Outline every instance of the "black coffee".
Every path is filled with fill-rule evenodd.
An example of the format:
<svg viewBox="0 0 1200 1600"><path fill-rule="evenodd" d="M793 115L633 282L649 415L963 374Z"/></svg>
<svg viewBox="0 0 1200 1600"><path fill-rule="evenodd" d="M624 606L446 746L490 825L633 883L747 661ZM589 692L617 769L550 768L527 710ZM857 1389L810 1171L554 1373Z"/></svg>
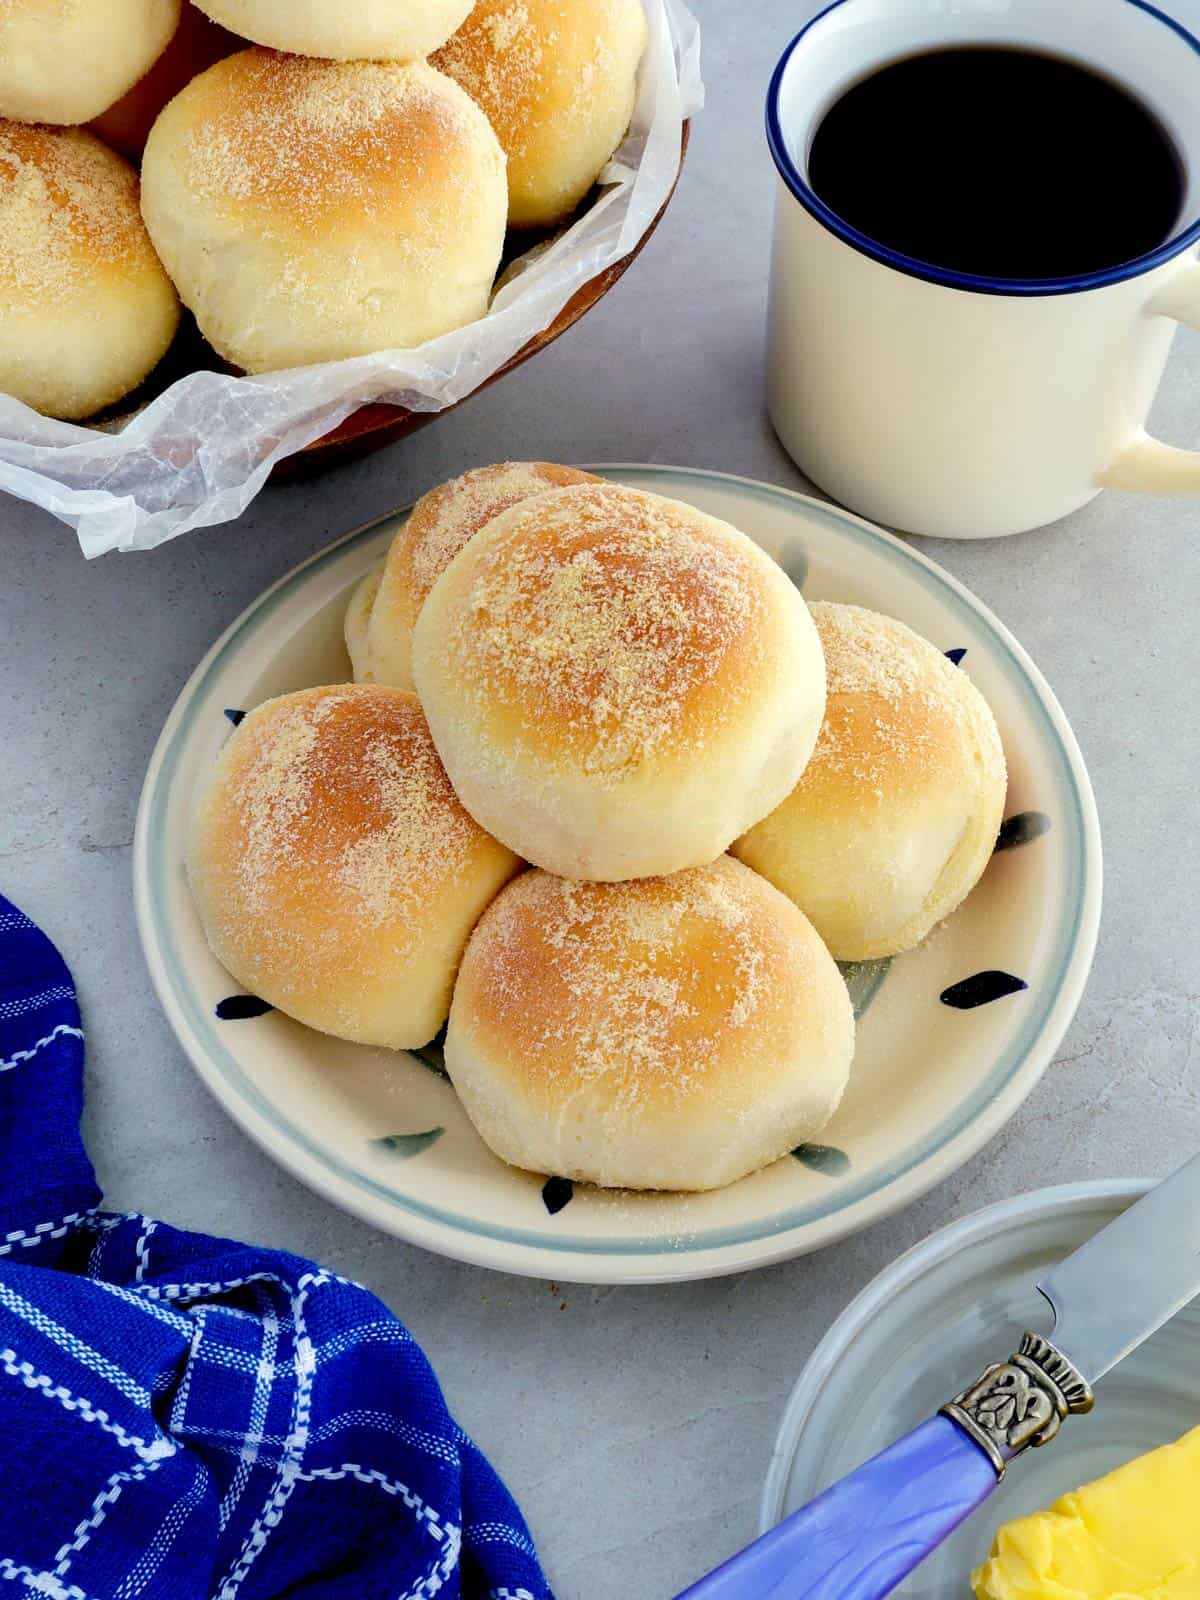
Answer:
<svg viewBox="0 0 1200 1600"><path fill-rule="evenodd" d="M817 129L809 159L809 181L816 194L839 216L871 239L926 263L984 276L1017 279L1075 276L1113 267L1154 249L1171 235L1180 214L1185 176L1175 144L1153 113L1125 89L1097 73L1058 57L1004 47L952 47L897 60L852 87L830 108Z"/></svg>

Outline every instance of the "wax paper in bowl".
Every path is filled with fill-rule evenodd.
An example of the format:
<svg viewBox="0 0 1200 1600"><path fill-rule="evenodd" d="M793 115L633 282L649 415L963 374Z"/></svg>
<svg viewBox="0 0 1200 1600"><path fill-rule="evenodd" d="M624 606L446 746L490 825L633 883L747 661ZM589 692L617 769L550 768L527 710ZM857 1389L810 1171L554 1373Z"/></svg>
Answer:
<svg viewBox="0 0 1200 1600"><path fill-rule="evenodd" d="M0 395L0 490L39 505L76 529L84 555L149 549L194 529L237 517L260 490L277 462L316 441L364 404L383 400L417 411L437 412L470 395L558 315L581 286L634 249L667 199L679 168L682 123L702 105L698 26L682 0L644 0L650 31L631 129L602 175L598 197L567 231L504 278L485 318L418 347L247 378L202 371L188 374L115 429L45 419L8 395Z"/></svg>

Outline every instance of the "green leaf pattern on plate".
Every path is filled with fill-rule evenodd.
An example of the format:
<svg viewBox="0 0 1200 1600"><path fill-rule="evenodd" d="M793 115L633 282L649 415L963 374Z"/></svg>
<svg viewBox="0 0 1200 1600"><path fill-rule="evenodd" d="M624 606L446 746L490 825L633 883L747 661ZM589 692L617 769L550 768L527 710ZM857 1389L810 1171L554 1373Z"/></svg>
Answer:
<svg viewBox="0 0 1200 1600"><path fill-rule="evenodd" d="M849 1156L839 1148L816 1143L805 1143L795 1148L792 1153L796 1159L811 1170L828 1177L842 1177L850 1170L851 1164Z"/></svg>
<svg viewBox="0 0 1200 1600"><path fill-rule="evenodd" d="M441 1125L421 1132L391 1134L370 1140L371 1145L408 1160L434 1145L443 1135L446 1130Z"/></svg>
<svg viewBox="0 0 1200 1600"><path fill-rule="evenodd" d="M878 993L890 969L892 957L863 962L843 962L838 964L850 994L855 1020L861 1020Z"/></svg>

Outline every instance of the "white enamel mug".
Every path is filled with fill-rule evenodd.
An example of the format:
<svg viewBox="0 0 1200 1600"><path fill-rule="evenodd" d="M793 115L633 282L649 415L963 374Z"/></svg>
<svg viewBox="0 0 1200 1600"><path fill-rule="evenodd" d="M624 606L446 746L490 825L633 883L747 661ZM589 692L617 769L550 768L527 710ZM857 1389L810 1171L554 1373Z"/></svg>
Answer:
<svg viewBox="0 0 1200 1600"><path fill-rule="evenodd" d="M830 496L878 523L938 537L975 538L1014 533L1046 524L1083 506L1106 486L1166 493L1200 492L1200 453L1173 448L1148 436L1144 428L1179 320L1200 329L1200 39L1146 0L835 0L791 42L772 78L767 105L768 137L779 175L768 334L768 396L771 418L783 444L806 475ZM1022 281L984 278L922 263L866 238L823 204L806 181L812 139L826 111L848 87L891 60L941 46L971 43L1028 47L1076 60L1122 83L1153 109L1176 142L1186 173L1183 205L1175 233L1154 251L1119 267L1073 278ZM1112 172L1112 205L1139 179L1136 170Z"/></svg>

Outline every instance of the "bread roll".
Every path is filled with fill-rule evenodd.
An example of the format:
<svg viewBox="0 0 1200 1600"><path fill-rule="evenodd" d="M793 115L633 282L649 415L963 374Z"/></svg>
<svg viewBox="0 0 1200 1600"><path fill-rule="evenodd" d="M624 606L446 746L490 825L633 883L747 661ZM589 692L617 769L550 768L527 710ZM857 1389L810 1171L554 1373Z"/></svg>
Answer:
<svg viewBox="0 0 1200 1600"><path fill-rule="evenodd" d="M802 598L775 563L738 530L679 502L615 485L597 484L548 491L504 513L478 533L437 580L418 616L413 639L414 676L432 733L457 792L476 819L524 858L565 877L615 880L663 874L709 862L789 794L813 749L824 706L824 669L819 642Z"/></svg>
<svg viewBox="0 0 1200 1600"><path fill-rule="evenodd" d="M145 149L142 204L152 238L202 331L223 357L246 371L260 372L417 345L484 315L503 243L505 200L503 156L483 114L455 84L423 63L324 62L254 49L229 57L194 80L160 115Z"/></svg>
<svg viewBox="0 0 1200 1600"><path fill-rule="evenodd" d="M363 59L409 61L423 58L449 38L470 10L472 0L195 0L204 13L245 38L276 49L309 56L340 60Z"/></svg>
<svg viewBox="0 0 1200 1600"><path fill-rule="evenodd" d="M85 131L0 123L0 390L53 417L82 420L111 404L138 386L169 348L179 321L178 298L150 243L139 212L137 175L125 162Z"/></svg>
<svg viewBox="0 0 1200 1600"><path fill-rule="evenodd" d="M152 126L163 108L195 77L222 58L245 49L245 42L213 23L191 4L185 4L176 30L165 50L131 89L90 122L91 131L130 160L139 163Z"/></svg>
<svg viewBox="0 0 1200 1600"><path fill-rule="evenodd" d="M367 642L370 619L383 575L383 563L372 569L354 588L346 613L344 625L344 637L355 681L362 682L373 681L369 666Z"/></svg>
<svg viewBox="0 0 1200 1600"><path fill-rule="evenodd" d="M352 649L356 679L412 688L412 630L418 613L435 581L475 533L503 511L550 488L600 481L591 474L545 462L511 462L474 469L429 492L418 503L392 542L369 616L366 637L356 654Z"/></svg>
<svg viewBox="0 0 1200 1600"><path fill-rule="evenodd" d="M195 814L187 867L202 926L217 958L244 988L313 1028L354 1042L390 1048L416 1047L432 1038L447 1015L454 976L470 930L485 906L521 864L468 817L448 784L415 697L389 688L351 685L310 689L270 700L251 713L229 740Z"/></svg>
<svg viewBox="0 0 1200 1600"><path fill-rule="evenodd" d="M593 185L629 127L635 103L637 70L646 44L646 22L641 0L478 0L463 26L433 58L434 64L459 82L487 113L508 158L509 220L513 227L552 225L568 217Z"/></svg>
<svg viewBox="0 0 1200 1600"><path fill-rule="evenodd" d="M852 606L817 602L811 609L825 651L829 700L818 746L791 796L735 845L733 852L791 898L810 919L838 960L865 960L889 956L914 947L971 892L989 862L1002 818L1006 791L1006 765L995 719L969 677L940 651L898 621Z"/></svg>
<svg viewBox="0 0 1200 1600"><path fill-rule="evenodd" d="M33 123L72 125L86 123L115 103L145 74L167 46L180 20L181 0L0 0L0 117Z"/></svg>
<svg viewBox="0 0 1200 1600"><path fill-rule="evenodd" d="M513 1165L603 1185L647 1189L702 1190L726 1185L782 1156L822 1130L842 1098L853 1052L854 1022L845 984L810 924L783 895L727 856L708 866L666 878L615 885L573 882L532 871L514 881L485 913L469 942L455 991L445 1049L446 1066L470 1118L493 1152Z"/></svg>

